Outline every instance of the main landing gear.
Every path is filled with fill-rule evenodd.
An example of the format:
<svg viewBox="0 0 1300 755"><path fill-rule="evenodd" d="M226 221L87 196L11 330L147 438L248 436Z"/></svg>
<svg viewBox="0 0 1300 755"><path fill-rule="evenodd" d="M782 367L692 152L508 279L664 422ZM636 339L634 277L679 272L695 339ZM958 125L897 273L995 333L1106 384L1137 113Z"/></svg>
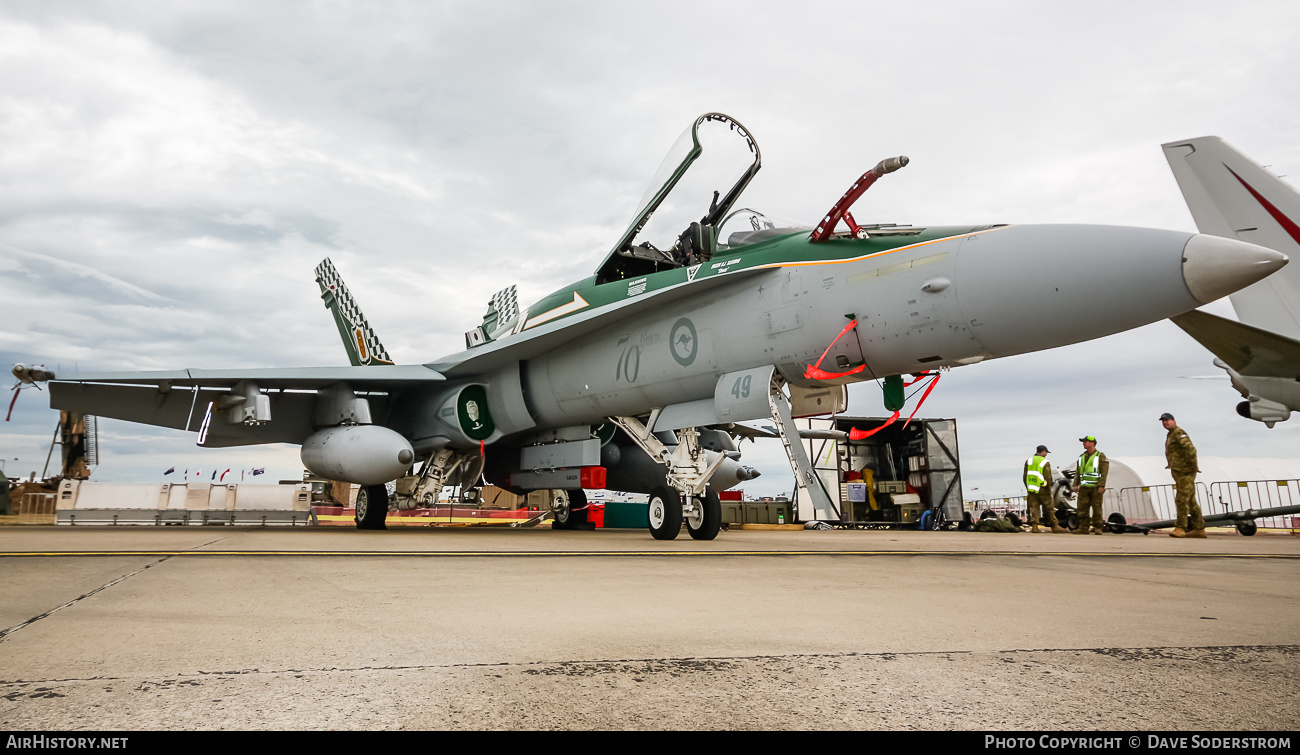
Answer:
<svg viewBox="0 0 1300 755"><path fill-rule="evenodd" d="M368 530L385 530L388 511L388 493L385 485L362 486L357 495L355 510L355 520L357 529Z"/></svg>
<svg viewBox="0 0 1300 755"><path fill-rule="evenodd" d="M558 489L552 491L551 507L553 518L552 529L573 530L591 530L595 528L593 523L588 520L587 501L585 493L582 489L567 490Z"/></svg>

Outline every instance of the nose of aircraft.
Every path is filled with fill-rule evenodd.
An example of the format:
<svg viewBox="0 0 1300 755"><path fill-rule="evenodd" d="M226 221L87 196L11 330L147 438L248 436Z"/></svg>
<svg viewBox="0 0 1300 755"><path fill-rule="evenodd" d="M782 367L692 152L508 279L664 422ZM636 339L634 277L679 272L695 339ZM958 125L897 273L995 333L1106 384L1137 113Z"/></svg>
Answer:
<svg viewBox="0 0 1300 755"><path fill-rule="evenodd" d="M1203 304L1207 304L1263 279L1288 263L1288 256L1277 251L1238 240L1203 234L1191 236L1184 248L1182 268L1184 281L1194 297Z"/></svg>
<svg viewBox="0 0 1300 755"><path fill-rule="evenodd" d="M1012 226L969 237L960 247L952 288L971 337L983 345L987 356L1005 356L1075 343L1135 328L1188 311L1258 281L1285 264L1286 256L1252 244L1218 237L1163 230L1109 226L1035 225Z"/></svg>

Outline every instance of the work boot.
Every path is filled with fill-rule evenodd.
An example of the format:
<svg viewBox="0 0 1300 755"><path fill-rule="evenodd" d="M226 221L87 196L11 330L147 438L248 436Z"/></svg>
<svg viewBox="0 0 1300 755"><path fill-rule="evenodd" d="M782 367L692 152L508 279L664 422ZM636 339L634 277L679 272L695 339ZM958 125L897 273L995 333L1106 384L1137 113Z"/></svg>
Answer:
<svg viewBox="0 0 1300 755"><path fill-rule="evenodd" d="M1069 530L1054 524L1051 528L1051 532L1057 534L1068 534Z"/></svg>
<svg viewBox="0 0 1300 755"><path fill-rule="evenodd" d="M1084 527L1081 527L1075 530L1071 530L1071 534L1080 535L1088 535L1089 533L1088 528Z"/></svg>
<svg viewBox="0 0 1300 755"><path fill-rule="evenodd" d="M1031 527L1030 532L1033 533L1039 533L1041 532L1040 528L1038 524L1033 524Z"/></svg>
<svg viewBox="0 0 1300 755"><path fill-rule="evenodd" d="M1101 535L1103 534L1103 530L1099 528L1093 528L1092 533L1094 535Z"/></svg>
<svg viewBox="0 0 1300 755"><path fill-rule="evenodd" d="M1173 531L1169 533L1171 537L1178 538L1184 538L1188 537L1188 533L1184 529L1180 527L1175 527Z"/></svg>
<svg viewBox="0 0 1300 755"><path fill-rule="evenodd" d="M1207 538L1207 534L1205 528L1199 528L1201 529L1190 530L1186 532L1185 537L1190 538Z"/></svg>

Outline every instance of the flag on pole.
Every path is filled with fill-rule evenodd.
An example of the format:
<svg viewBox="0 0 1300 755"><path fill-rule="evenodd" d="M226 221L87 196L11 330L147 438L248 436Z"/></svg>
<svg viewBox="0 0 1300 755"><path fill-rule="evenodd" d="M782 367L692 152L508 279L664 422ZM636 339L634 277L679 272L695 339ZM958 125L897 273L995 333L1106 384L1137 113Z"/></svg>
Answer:
<svg viewBox="0 0 1300 755"><path fill-rule="evenodd" d="M224 480L225 476L231 471L228 467L228 469L224 471L221 475L219 480L220 482L224 482Z"/></svg>
<svg viewBox="0 0 1300 755"><path fill-rule="evenodd" d="M215 480L216 478L217 473L215 469L214 470L210 479L211 480Z"/></svg>
<svg viewBox="0 0 1300 755"><path fill-rule="evenodd" d="M252 470L252 474L255 476L260 475L265 473L265 468L257 468Z"/></svg>
<svg viewBox="0 0 1300 755"><path fill-rule="evenodd" d="M241 468L241 482L244 481L245 477L245 470L242 470Z"/></svg>
<svg viewBox="0 0 1300 755"><path fill-rule="evenodd" d="M169 475L175 472L175 467L172 467L170 468L164 472L164 475Z"/></svg>

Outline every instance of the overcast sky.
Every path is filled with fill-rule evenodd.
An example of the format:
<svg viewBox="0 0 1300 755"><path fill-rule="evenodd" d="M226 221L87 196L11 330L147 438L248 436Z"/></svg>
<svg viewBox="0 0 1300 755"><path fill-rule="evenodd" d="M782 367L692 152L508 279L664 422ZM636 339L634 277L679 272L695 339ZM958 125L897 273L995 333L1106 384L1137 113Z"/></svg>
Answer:
<svg viewBox="0 0 1300 755"><path fill-rule="evenodd" d="M1280 174L1300 175L1300 3L1260 2L558 3L27 3L9 1L0 8L0 356L70 371L327 365L347 362L311 272L322 257L331 257L396 361L422 363L463 348L463 332L478 324L492 292L517 282L522 304L592 272L624 227L663 155L693 118L708 110L730 113L756 135L765 163L741 203L813 225L858 175L885 156L908 154L912 165L880 181L853 210L858 221L925 224L1081 222L1196 230L1158 145L1176 139L1217 134ZM1234 413L1239 398L1202 348L1167 321L1091 343L961 368L946 374L921 414L957 418L967 496L1017 495L1021 463L1042 442L1062 465L1078 454L1080 434L1093 433L1111 457L1162 453L1161 411L1174 412L1205 455L1300 458L1300 417L1269 430ZM98 480L155 481L166 468L267 468L272 479L301 476L296 446L200 451L189 434L103 420ZM0 431L0 454L9 473L40 472L57 419L45 394L27 390ZM746 458L766 475L745 487L758 495L790 490L790 473L777 446L745 444ZM880 389L869 383L852 389L851 414L880 416ZM1226 299L1206 311L1233 316Z"/></svg>

